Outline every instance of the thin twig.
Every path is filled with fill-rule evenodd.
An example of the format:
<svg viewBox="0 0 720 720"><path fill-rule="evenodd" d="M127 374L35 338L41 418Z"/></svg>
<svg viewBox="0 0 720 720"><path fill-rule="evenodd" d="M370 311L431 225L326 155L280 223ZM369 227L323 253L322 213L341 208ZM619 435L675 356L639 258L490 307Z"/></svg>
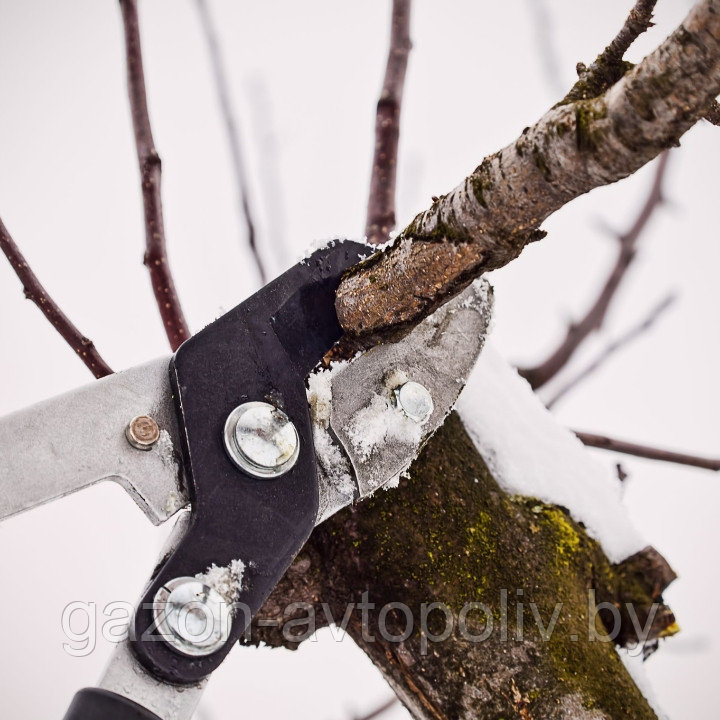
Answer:
<svg viewBox="0 0 720 720"><path fill-rule="evenodd" d="M656 460L691 466L716 471L720 470L720 459L701 457L633 443L602 435L584 432L575 431L576 435L585 445L605 450Z"/></svg>
<svg viewBox="0 0 720 720"><path fill-rule="evenodd" d="M0 247L23 285L25 297L33 302L41 310L48 320L93 374L97 379L112 374L113 371L101 356L92 341L83 335L64 313L57 304L49 295L31 268L1 220L0 221Z"/></svg>
<svg viewBox="0 0 720 720"><path fill-rule="evenodd" d="M146 239L144 262L149 272L156 301L171 348L175 350L190 336L175 287L167 257L161 195L161 161L154 145L148 110L139 31L139 24L136 0L120 0L124 29L127 65L128 91L141 181Z"/></svg>
<svg viewBox="0 0 720 720"><path fill-rule="evenodd" d="M409 53L411 49L410 28L411 0L393 0L392 11L390 45L382 90L377 105L375 128L375 145L366 220L366 235L368 243L381 244L387 241L396 224L395 209L395 197L400 117L404 84Z"/></svg>
<svg viewBox="0 0 720 720"><path fill-rule="evenodd" d="M675 300L675 296L670 295L655 306L641 322L631 328L606 346L595 358L564 385L546 404L550 410L556 403L593 373L615 353L648 331L665 311L670 307Z"/></svg>
<svg viewBox="0 0 720 720"><path fill-rule="evenodd" d="M241 222L245 225L248 246L253 256L262 286L267 282L267 274L257 247L256 232L251 209L248 189L249 185L239 138L239 126L233 110L230 98L227 79L218 37L211 13L206 0L196 0L203 30L208 48L216 90L227 136L238 195L238 205Z"/></svg>
<svg viewBox="0 0 720 720"><path fill-rule="evenodd" d="M624 55L637 38L653 26L652 17L657 0L638 0L630 12L622 28L611 42L589 67L579 64L578 69L579 79L562 102L569 102L597 97L620 79L631 66L624 62Z"/></svg>
<svg viewBox="0 0 720 720"><path fill-rule="evenodd" d="M374 720L379 717L392 707L398 702L398 697L392 697L381 705L369 713L365 715L355 718L355 720Z"/></svg>
<svg viewBox="0 0 720 720"><path fill-rule="evenodd" d="M528 380L534 389L541 387L554 377L562 370L581 344L591 333L600 329L604 323L609 307L629 268L635 257L637 243L650 218L659 205L663 203L662 185L666 172L669 154L666 150L660 157L650 191L637 217L628 231L618 236L619 248L617 260L595 302L582 319L570 325L563 340L556 350L544 361L535 367L519 369L519 373Z"/></svg>

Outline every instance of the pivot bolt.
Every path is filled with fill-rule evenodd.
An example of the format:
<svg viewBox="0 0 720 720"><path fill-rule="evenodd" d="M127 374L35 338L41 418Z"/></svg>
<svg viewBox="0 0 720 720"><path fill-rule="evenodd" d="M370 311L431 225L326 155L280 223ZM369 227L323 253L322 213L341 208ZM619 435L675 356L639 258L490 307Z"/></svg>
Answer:
<svg viewBox="0 0 720 720"><path fill-rule="evenodd" d="M128 442L137 449L142 450L149 450L158 442L160 435L160 430L156 421L151 417L147 415L141 415L133 418L128 424L125 432Z"/></svg>
<svg viewBox="0 0 720 720"><path fill-rule="evenodd" d="M205 656L211 654L224 646L230 636L231 622L230 608L221 595L214 589L191 577L181 577L171 580L159 589L155 596L154 609L155 625L165 641L173 648L184 655L193 656Z"/></svg>
<svg viewBox="0 0 720 720"><path fill-rule="evenodd" d="M434 405L431 394L422 384L413 381L409 381L394 390L395 401L398 409L410 419L421 425L425 423L430 417L434 409Z"/></svg>
<svg viewBox="0 0 720 720"><path fill-rule="evenodd" d="M224 433L225 446L230 458L238 468L253 476L263 478L280 476L287 472L295 465L299 452L299 436L295 426L285 413L269 403L256 401L242 404L230 413L225 424Z"/></svg>

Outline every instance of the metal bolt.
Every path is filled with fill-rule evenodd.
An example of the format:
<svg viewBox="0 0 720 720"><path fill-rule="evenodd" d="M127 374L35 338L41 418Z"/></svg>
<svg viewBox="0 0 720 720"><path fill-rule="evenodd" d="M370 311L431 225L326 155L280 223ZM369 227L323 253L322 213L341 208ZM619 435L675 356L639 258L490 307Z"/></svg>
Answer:
<svg viewBox="0 0 720 720"><path fill-rule="evenodd" d="M151 417L147 415L141 415L133 418L129 423L126 428L125 434L128 441L132 446L140 450L150 450L157 442L160 436L160 430L156 421Z"/></svg>
<svg viewBox="0 0 720 720"><path fill-rule="evenodd" d="M277 477L287 472L295 465L299 452L299 438L297 430L292 422L285 413L269 403L256 401L245 403L236 408L228 417L225 425L224 434L225 447L233 463L240 469L256 477Z"/></svg>
<svg viewBox="0 0 720 720"><path fill-rule="evenodd" d="M397 407L410 419L419 424L424 424L430 417L434 409L434 405L431 394L422 384L413 381L409 381L394 390L394 394Z"/></svg>
<svg viewBox="0 0 720 720"><path fill-rule="evenodd" d="M216 590L191 577L180 577L169 581L159 589L155 596L154 609L155 625L165 641L176 650L185 655L194 656L206 656L220 649L227 641L230 635L231 623L230 607Z"/></svg>

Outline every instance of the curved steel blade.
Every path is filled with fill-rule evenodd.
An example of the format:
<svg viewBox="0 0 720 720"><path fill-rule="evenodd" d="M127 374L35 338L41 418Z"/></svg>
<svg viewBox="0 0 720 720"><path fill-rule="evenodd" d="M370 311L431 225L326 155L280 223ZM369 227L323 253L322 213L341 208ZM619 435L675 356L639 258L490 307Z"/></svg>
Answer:
<svg viewBox="0 0 720 720"><path fill-rule="evenodd" d="M315 439L320 478L320 506L318 523L354 500L366 497L407 470L423 445L447 417L482 349L488 330L492 309L492 291L486 280L476 280L464 291L446 303L423 321L400 341L376 346L332 374L329 425L315 424ZM407 417L395 406L394 391L406 381L418 382L431 392L434 408L426 422L419 424Z"/></svg>

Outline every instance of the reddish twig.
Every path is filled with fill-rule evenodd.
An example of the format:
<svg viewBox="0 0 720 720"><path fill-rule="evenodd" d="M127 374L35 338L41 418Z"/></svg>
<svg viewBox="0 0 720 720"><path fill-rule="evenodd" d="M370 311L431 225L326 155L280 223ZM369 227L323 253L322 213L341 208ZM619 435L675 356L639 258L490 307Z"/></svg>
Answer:
<svg viewBox="0 0 720 720"><path fill-rule="evenodd" d="M112 374L113 371L101 356L92 341L83 335L64 313L49 295L34 273L1 220L0 221L0 247L23 285L25 297L33 302L41 310L48 320L93 374L97 379Z"/></svg>
<svg viewBox="0 0 720 720"><path fill-rule="evenodd" d="M206 0L196 0L208 48L217 93L226 131L237 189L239 210L241 222L245 225L248 245L253 256L262 286L267 282L267 274L257 247L255 224L253 220L248 189L249 185L247 178L239 137L239 129L230 99L227 81L218 38L210 11Z"/></svg>
<svg viewBox="0 0 720 720"><path fill-rule="evenodd" d="M375 128L375 145L368 202L365 234L369 243L380 244L386 242L395 226L395 196L400 117L403 91L409 53L411 48L410 29L411 0L393 0L391 26L390 46L382 90L377 105Z"/></svg>
<svg viewBox="0 0 720 720"><path fill-rule="evenodd" d="M607 360L615 353L648 331L659 318L671 305L676 298L672 295L667 297L652 309L643 320L615 340L608 344L595 358L564 385L546 404L550 410L557 402L593 373Z"/></svg>
<svg viewBox="0 0 720 720"><path fill-rule="evenodd" d="M585 445L605 450L617 452L655 460L674 463L717 471L720 470L720 459L701 457L633 443L597 434L575 431L576 435Z"/></svg>
<svg viewBox="0 0 720 720"><path fill-rule="evenodd" d="M605 320L609 307L629 268L635 257L637 243L652 214L663 201L662 185L666 172L669 154L666 150L660 157L649 194L640 212L627 232L618 236L619 244L618 257L596 301L581 320L570 325L564 339L555 351L537 367L519 369L519 373L526 378L534 389L541 387L558 374L565 366L585 339L593 332L601 328Z"/></svg>
<svg viewBox="0 0 720 720"><path fill-rule="evenodd" d="M175 350L190 336L175 287L167 257L161 195L161 161L154 144L148 110L139 31L139 25L136 0L120 0L124 29L127 65L128 91L141 181L146 239L146 249L143 262L148 268L156 301L171 348Z"/></svg>

